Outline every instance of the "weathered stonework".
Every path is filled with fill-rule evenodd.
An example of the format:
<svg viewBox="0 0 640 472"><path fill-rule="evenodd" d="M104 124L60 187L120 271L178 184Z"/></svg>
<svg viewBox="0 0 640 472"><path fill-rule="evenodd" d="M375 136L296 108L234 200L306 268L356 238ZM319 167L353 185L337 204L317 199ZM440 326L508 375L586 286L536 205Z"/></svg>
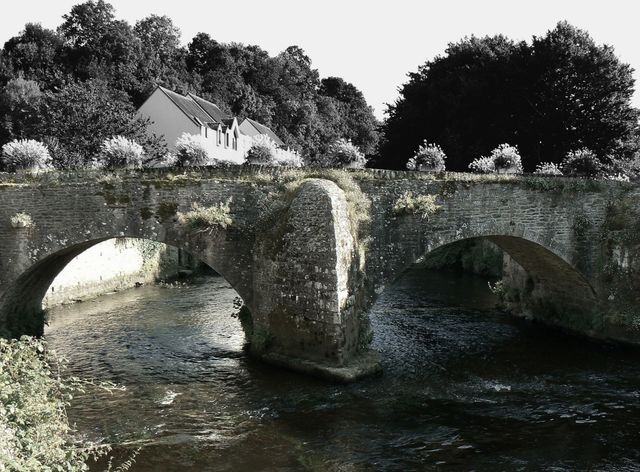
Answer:
<svg viewBox="0 0 640 472"><path fill-rule="evenodd" d="M376 297L403 272L434 249L468 238L485 238L504 250L523 270L509 303L542 321L593 336L640 342L640 304L635 296L640 286L639 188L631 184L570 179L446 174L437 177L420 173L382 171L335 172L239 167L227 169L196 169L183 173L167 170L130 171L107 176L98 173L46 174L33 179L23 176L0 176L0 328L5 335L41 334L43 326L41 302L52 280L73 257L102 240L124 236L148 239L182 247L223 275L242 297L251 315L245 323L252 353L270 362L334 379L351 380L378 370L377 356L367 350L370 337L367 314ZM217 205L230 199L231 226L191 230L179 222L178 213L189 211L194 202L205 208ZM393 206L406 191L416 195L435 195L438 210L427 215L394 212ZM16 229L9 221L19 211L31 216L33 225ZM357 206L359 215L353 202L359 199L370 204Z"/></svg>

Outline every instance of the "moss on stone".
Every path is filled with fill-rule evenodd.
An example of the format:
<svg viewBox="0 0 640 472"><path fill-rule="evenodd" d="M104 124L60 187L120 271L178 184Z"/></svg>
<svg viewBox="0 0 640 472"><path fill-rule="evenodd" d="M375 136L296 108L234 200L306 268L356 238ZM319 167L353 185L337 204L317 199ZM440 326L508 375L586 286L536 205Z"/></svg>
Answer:
<svg viewBox="0 0 640 472"><path fill-rule="evenodd" d="M177 211L178 207L177 203L164 201L160 203L158 209L157 214L161 222L165 222L171 219L177 215Z"/></svg>

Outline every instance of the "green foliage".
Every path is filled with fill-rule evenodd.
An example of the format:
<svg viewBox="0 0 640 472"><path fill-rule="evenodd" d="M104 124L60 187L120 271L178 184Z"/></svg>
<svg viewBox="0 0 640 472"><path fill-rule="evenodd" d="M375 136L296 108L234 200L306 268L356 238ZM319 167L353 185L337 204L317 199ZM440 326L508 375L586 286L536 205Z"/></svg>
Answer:
<svg viewBox="0 0 640 472"><path fill-rule="evenodd" d="M55 137L63 151L56 156L54 166L61 168L87 167L93 157L98 155L105 140L118 135L135 140L146 146L154 146L153 139L147 135L145 122L135 118L135 110L124 93L113 89L106 82L94 80L82 83L71 83L55 93L47 92L42 114L41 129L37 132L42 136Z"/></svg>
<svg viewBox="0 0 640 472"><path fill-rule="evenodd" d="M184 213L178 212L178 220L180 224L185 225L188 229L196 231L211 231L217 228L225 229L233 223L230 213L230 199L223 203L208 207L200 207L197 203L193 203L191 211Z"/></svg>
<svg viewBox="0 0 640 472"><path fill-rule="evenodd" d="M415 72L410 73L408 82L401 87L399 99L388 108L388 118L383 127L385 139L375 166L401 169L421 141L438 142L447 153L449 170L462 171L468 167L470 156L486 155L496 143L507 142L517 145L521 152L525 169L531 171L543 160L559 164L568 151L587 146L599 156L627 154L633 149L622 144L633 140L638 127L638 111L632 106L633 78L629 65L621 63L610 46L597 45L590 35L562 21L543 36L533 38L531 42L515 42L503 36L478 38L473 36L449 45L444 54L427 62Z"/></svg>
<svg viewBox="0 0 640 472"><path fill-rule="evenodd" d="M442 206L437 204L437 196L429 194L421 195L415 195L410 191L404 193L393 205L393 212L398 215L407 214L420 216L422 219L427 220L439 210Z"/></svg>
<svg viewBox="0 0 640 472"><path fill-rule="evenodd" d="M19 340L7 340L0 338L0 469L14 471L59 471L72 472L89 470L86 461L106 455L110 447L91 444L80 444L75 436L76 432L69 423L66 414L66 408L76 392L83 392L88 384L75 377L65 378L61 373L64 367L64 361L48 350L45 342L35 338L23 337ZM99 385L110 390L115 388L114 384Z"/></svg>

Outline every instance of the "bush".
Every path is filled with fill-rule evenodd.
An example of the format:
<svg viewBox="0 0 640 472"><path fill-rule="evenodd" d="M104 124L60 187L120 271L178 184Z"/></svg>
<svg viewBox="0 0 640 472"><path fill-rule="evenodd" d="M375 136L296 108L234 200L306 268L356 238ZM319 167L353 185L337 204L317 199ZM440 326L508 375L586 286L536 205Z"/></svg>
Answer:
<svg viewBox="0 0 640 472"><path fill-rule="evenodd" d="M335 141L329 148L326 158L326 165L330 167L364 168L366 163L365 155L354 145L350 142L342 138Z"/></svg>
<svg viewBox="0 0 640 472"><path fill-rule="evenodd" d="M570 151L561 163L561 169L565 175L587 177L597 177L603 174L604 167L594 152L593 152L587 148L583 148L575 151Z"/></svg>
<svg viewBox="0 0 640 472"><path fill-rule="evenodd" d="M257 135L253 137L253 142L248 151L245 159L248 164L273 165L276 163L276 151L277 147L274 141L266 135Z"/></svg>
<svg viewBox="0 0 640 472"><path fill-rule="evenodd" d="M180 167L199 166L207 165L212 161L209 156L208 148L206 142L201 136L187 133L185 132L176 140L176 165Z"/></svg>
<svg viewBox="0 0 640 472"><path fill-rule="evenodd" d="M142 146L134 141L121 136L115 136L104 141L101 148L101 152L99 162L102 162L103 166L110 169L121 168L141 168L144 155L144 150Z"/></svg>
<svg viewBox="0 0 640 472"><path fill-rule="evenodd" d="M407 163L407 169L412 170L437 172L441 172L445 170L445 165L446 155L438 145L434 144L428 144L426 139Z"/></svg>
<svg viewBox="0 0 640 472"><path fill-rule="evenodd" d="M471 162L469 167L472 171L480 173L492 173L519 174L523 172L522 162L517 147L505 143L492 150L490 156L478 158Z"/></svg>
<svg viewBox="0 0 640 472"><path fill-rule="evenodd" d="M282 150L276 154L276 158L275 165L283 166L296 167L301 167L305 164L302 158L296 151L286 150Z"/></svg>
<svg viewBox="0 0 640 472"><path fill-rule="evenodd" d="M230 200L210 207L200 207L197 203L193 203L192 210L186 213L178 213L178 220L181 224L186 226L191 230L212 230L218 227L225 229L233 223L230 213Z"/></svg>
<svg viewBox="0 0 640 472"><path fill-rule="evenodd" d="M494 173L496 171L495 166L494 160L490 157L486 157L475 158L469 165L469 169L473 171L473 172L486 174L490 173Z"/></svg>
<svg viewBox="0 0 640 472"><path fill-rule="evenodd" d="M45 342L35 338L23 337L19 340L7 340L0 338L0 470L29 471L51 470L72 472L89 470L86 461L106 454L109 450L108 446L80 445L74 441L74 430L69 424L66 414L68 403L76 391L82 391L82 380L75 378L64 379L60 374L63 361L47 351Z"/></svg>
<svg viewBox="0 0 640 472"><path fill-rule="evenodd" d="M405 192L395 203L393 207L394 213L399 215L404 214L417 214L423 219L427 219L442 207L436 203L437 196L432 194L418 195L414 196L412 192Z"/></svg>
<svg viewBox="0 0 640 472"><path fill-rule="evenodd" d="M22 169L31 170L49 169L52 165L52 159L46 146L40 142L33 140L14 140L2 146L2 152L0 156L0 163L3 170L10 171L14 171Z"/></svg>
<svg viewBox="0 0 640 472"><path fill-rule="evenodd" d="M10 221L12 228L29 228L33 226L33 222L32 217L28 214L23 212L19 212L10 218Z"/></svg>
<svg viewBox="0 0 640 472"><path fill-rule="evenodd" d="M549 162L538 163L534 172L535 175L539 175L558 176L563 174L560 168L557 164Z"/></svg>

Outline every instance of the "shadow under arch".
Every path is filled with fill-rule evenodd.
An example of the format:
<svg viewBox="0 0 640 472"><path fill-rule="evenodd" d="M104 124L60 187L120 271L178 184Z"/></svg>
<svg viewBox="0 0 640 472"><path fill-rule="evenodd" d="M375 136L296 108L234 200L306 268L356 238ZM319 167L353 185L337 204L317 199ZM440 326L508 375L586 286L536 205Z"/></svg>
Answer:
<svg viewBox="0 0 640 472"><path fill-rule="evenodd" d="M93 246L106 241L126 238L131 239L153 241L184 250L222 276L246 303L250 295L239 279L222 269L204 254L195 253L188 248L163 241L159 241L133 236L102 237L77 243L56 251L33 264L16 279L3 294L0 300L0 335L5 335L9 337L18 337L22 335L40 336L44 335L45 313L41 306L49 288L54 280L72 260Z"/></svg>
<svg viewBox="0 0 640 472"><path fill-rule="evenodd" d="M540 244L520 236L488 235L480 235L427 246L430 249L420 256L410 261L406 260L402 267L394 271L390 286L417 263L427 260L429 255L463 242L485 240L491 242L504 252L516 265L509 261L505 266L509 270L502 275L507 287L512 287L506 300L507 308L554 326L587 334L592 330L596 322L594 317L599 301L598 294L586 276L562 256ZM384 291L384 287L377 294L374 300Z"/></svg>

